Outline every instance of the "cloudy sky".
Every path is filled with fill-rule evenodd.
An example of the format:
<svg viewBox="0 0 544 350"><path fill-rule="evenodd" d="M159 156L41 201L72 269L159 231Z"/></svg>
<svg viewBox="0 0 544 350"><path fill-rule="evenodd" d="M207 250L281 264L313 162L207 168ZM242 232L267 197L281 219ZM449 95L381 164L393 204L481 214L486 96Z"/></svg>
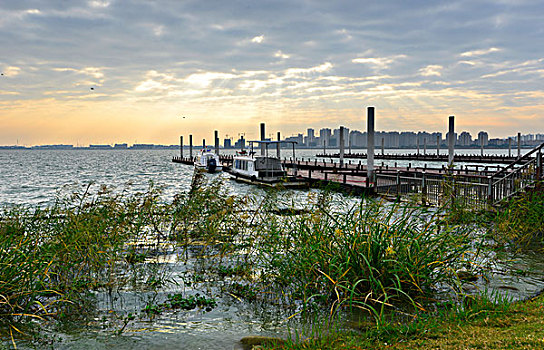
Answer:
<svg viewBox="0 0 544 350"><path fill-rule="evenodd" d="M544 133L544 2L540 0L357 1L265 0L253 1L169 0L7 0L0 3L0 144L27 144L64 143L77 144L127 142L176 144L180 134L212 139L213 130L219 130L221 136L257 138L259 122L267 122L267 133L281 132L286 136L312 128L345 126L364 131L367 106L376 106L376 126L377 130L446 131L448 115L456 115L456 132L487 130L492 138L524 133Z"/></svg>

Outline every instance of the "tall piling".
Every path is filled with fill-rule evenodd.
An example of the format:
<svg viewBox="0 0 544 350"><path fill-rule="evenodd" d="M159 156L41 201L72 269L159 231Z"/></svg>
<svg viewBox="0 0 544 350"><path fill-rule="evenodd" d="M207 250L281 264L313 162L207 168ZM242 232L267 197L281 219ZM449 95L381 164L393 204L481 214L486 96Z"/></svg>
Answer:
<svg viewBox="0 0 544 350"><path fill-rule="evenodd" d="M191 135L189 135L189 154L191 161L193 158L193 136Z"/></svg>
<svg viewBox="0 0 544 350"><path fill-rule="evenodd" d="M340 166L342 166L344 161L344 127L342 126L340 126L339 135L339 158Z"/></svg>
<svg viewBox="0 0 544 350"><path fill-rule="evenodd" d="M438 135L437 134L436 140L437 154L437 158L440 154L440 147L441 137Z"/></svg>
<svg viewBox="0 0 544 350"><path fill-rule="evenodd" d="M278 140L276 151L277 149L277 158L280 159L281 159L280 146L281 135L279 131L277 133L277 142Z"/></svg>
<svg viewBox="0 0 544 350"><path fill-rule="evenodd" d="M454 129L455 117L453 116L449 116L449 121L448 142L448 166L453 166L454 160L454 140L455 142Z"/></svg>
<svg viewBox="0 0 544 350"><path fill-rule="evenodd" d="M483 138L480 138L481 153L481 157L485 156L484 155L484 142Z"/></svg>
<svg viewBox="0 0 544 350"><path fill-rule="evenodd" d="M512 142L512 138L509 137L508 140L508 156L511 157L511 150Z"/></svg>
<svg viewBox="0 0 544 350"><path fill-rule="evenodd" d="M521 157L521 134L522 133L518 132L517 137L517 156L518 158Z"/></svg>
<svg viewBox="0 0 544 350"><path fill-rule="evenodd" d="M375 143L374 139L375 133L375 107L368 107L367 110L367 177L369 178L369 182L374 182L374 151Z"/></svg>
<svg viewBox="0 0 544 350"><path fill-rule="evenodd" d="M214 131L215 145L215 154L219 155L219 140L218 131L216 130Z"/></svg>
<svg viewBox="0 0 544 350"><path fill-rule="evenodd" d="M416 142L417 146L417 155L419 155L420 151L420 145L419 136L416 141L418 142Z"/></svg>
<svg viewBox="0 0 544 350"><path fill-rule="evenodd" d="M180 158L183 158L183 136L180 136Z"/></svg>
<svg viewBox="0 0 544 350"><path fill-rule="evenodd" d="M427 147L427 139L425 136L424 141L424 150L423 152L425 152L422 154L426 155Z"/></svg>
<svg viewBox="0 0 544 350"><path fill-rule="evenodd" d="M202 140L203 144L202 142L203 146L204 151L206 148L206 143L205 139Z"/></svg>
<svg viewBox="0 0 544 350"><path fill-rule="evenodd" d="M261 123L260 126L260 139L261 141L265 141L265 123ZM262 142L260 146L261 152L261 156L265 156L265 144L263 143Z"/></svg>

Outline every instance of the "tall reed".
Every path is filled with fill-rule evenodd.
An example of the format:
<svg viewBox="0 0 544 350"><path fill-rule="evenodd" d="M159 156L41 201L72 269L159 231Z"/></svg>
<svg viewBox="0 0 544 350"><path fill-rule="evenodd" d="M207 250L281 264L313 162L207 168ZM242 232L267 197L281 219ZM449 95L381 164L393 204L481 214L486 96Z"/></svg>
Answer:
<svg viewBox="0 0 544 350"><path fill-rule="evenodd" d="M397 303L406 302L423 309L425 300L431 297L438 286L457 287L456 271L467 266L473 246L470 232L460 227L442 227L438 214L407 204L396 203L390 205L376 200L365 200L345 211L334 211L329 206L318 203L308 215L289 218L262 235L261 251L262 265L265 277L283 286L288 291L304 300L326 299L331 301L334 308L340 306L351 306L365 309L377 317L381 317L385 308Z"/></svg>

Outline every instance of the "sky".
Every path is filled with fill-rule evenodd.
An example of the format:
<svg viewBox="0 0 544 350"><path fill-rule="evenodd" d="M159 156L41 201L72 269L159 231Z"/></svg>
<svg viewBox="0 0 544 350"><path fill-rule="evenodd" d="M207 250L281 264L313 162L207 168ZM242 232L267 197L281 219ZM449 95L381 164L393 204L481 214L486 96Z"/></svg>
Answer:
<svg viewBox="0 0 544 350"><path fill-rule="evenodd" d="M307 129L336 128L342 125L351 129L366 130L366 106L376 107L376 131L447 131L448 116L456 115L456 132L469 131L475 136L481 130L489 131L490 137L504 137L521 133L544 133L544 0L425 0L338 1L284 0L235 1L189 0L5 0L0 5L0 145L149 143L176 144L181 135L212 139L216 129L221 137L257 139L261 121L267 124L267 134L290 136Z"/></svg>

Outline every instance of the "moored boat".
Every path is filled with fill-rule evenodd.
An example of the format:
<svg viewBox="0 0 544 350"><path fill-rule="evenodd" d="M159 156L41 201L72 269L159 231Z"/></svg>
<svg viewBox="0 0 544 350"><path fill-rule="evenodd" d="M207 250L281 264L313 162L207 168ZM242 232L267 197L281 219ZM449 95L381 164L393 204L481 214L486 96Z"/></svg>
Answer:
<svg viewBox="0 0 544 350"><path fill-rule="evenodd" d="M198 170L205 171L209 173L213 173L217 172L222 171L222 166L220 162L219 156L217 154L213 153L208 149L202 149L200 154L194 163L195 168Z"/></svg>
<svg viewBox="0 0 544 350"><path fill-rule="evenodd" d="M250 153L243 151L238 153L233 157L232 166L226 170L234 179L254 184L269 185L283 185L286 187L296 187L305 186L308 184L293 176L289 176L282 165L281 160L277 157L268 156L268 145L282 143L277 141L250 141L251 149ZM253 143L258 143L266 147L266 152L262 152L260 156L256 156L253 150ZM289 142L292 143L294 149L294 142Z"/></svg>

